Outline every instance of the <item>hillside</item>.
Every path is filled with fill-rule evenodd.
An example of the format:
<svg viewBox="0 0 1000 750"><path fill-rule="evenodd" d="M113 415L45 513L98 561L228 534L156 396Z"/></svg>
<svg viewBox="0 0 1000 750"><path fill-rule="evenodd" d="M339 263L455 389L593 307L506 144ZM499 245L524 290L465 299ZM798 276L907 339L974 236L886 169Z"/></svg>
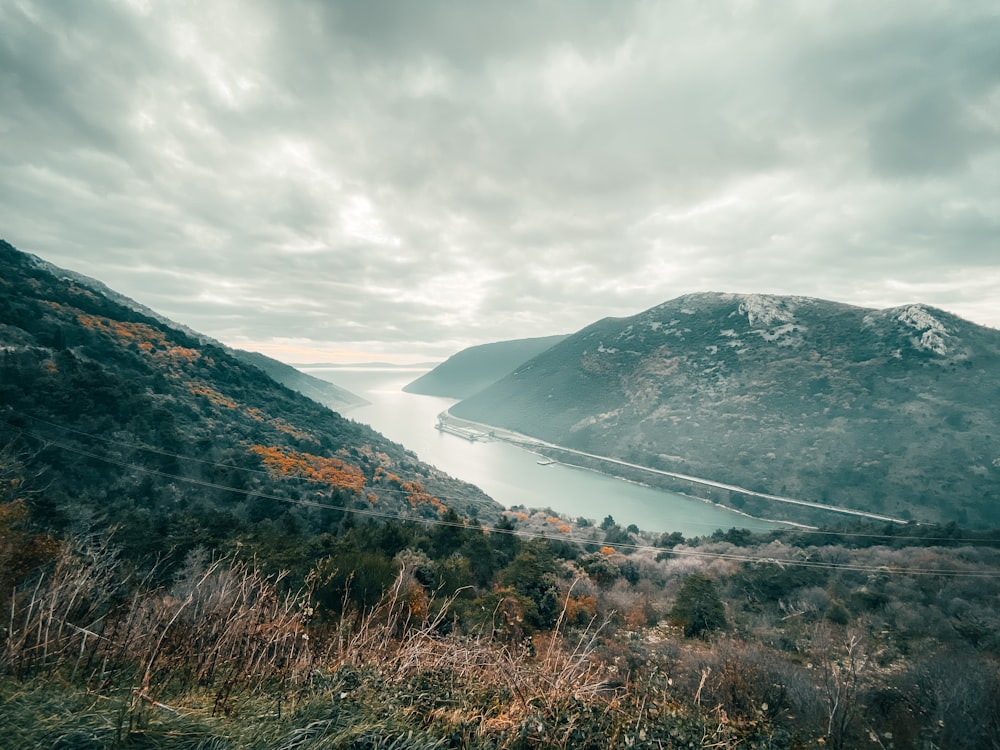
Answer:
<svg viewBox="0 0 1000 750"><path fill-rule="evenodd" d="M257 352L234 349L229 352L236 358L248 364L258 367L276 381L295 391L336 411L343 412L355 407L367 404L367 400L342 387L300 371L294 367Z"/></svg>
<svg viewBox="0 0 1000 750"><path fill-rule="evenodd" d="M256 352L242 350L229 347L210 337L173 321L144 305L112 289L100 281L71 270L60 268L36 256L24 254L35 267L71 284L91 291L102 297L187 335L201 343L218 347L245 363L258 367L279 383L337 411L343 411L369 402L341 387L302 372L284 363Z"/></svg>
<svg viewBox="0 0 1000 750"><path fill-rule="evenodd" d="M1000 333L921 304L877 311L810 298L710 293L680 297L629 318L601 320L566 339L481 392L452 407L455 416L507 428L565 446L764 492L917 519L989 525L1000 521ZM711 497L768 516L802 517L797 508L715 491Z"/></svg>
<svg viewBox="0 0 1000 750"><path fill-rule="evenodd" d="M503 512L479 491L418 462L411 453L274 381L215 345L47 270L6 244L0 244L0 607L0 733L5 747L226 748L472 748L478 749L664 747L848 748L989 747L998 735L1000 556L996 535L944 526L872 525L814 531L783 529L757 536L735 528L688 541L679 532L650 537L607 516L600 525L514 508Z"/></svg>
<svg viewBox="0 0 1000 750"><path fill-rule="evenodd" d="M404 387L404 391L417 394L462 399L477 393L519 367L527 361L565 339L565 334L545 337L511 340L470 347L459 352Z"/></svg>
<svg viewBox="0 0 1000 750"><path fill-rule="evenodd" d="M119 542L129 555L180 554L201 544L213 548L237 539L292 537L321 534L375 513L435 519L447 510L486 521L499 519L500 507L477 489L418 461L413 453L274 381L260 369L111 295L77 283L67 274L58 274L4 242L0 252L0 443L4 471L23 483L33 519L51 533L97 532L117 525Z"/></svg>

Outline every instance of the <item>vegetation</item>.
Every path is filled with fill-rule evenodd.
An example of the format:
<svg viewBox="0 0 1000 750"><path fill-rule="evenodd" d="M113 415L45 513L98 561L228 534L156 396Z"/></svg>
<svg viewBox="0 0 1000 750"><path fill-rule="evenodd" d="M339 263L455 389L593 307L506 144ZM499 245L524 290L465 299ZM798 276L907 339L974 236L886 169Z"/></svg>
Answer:
<svg viewBox="0 0 1000 750"><path fill-rule="evenodd" d="M436 519L450 507L468 517L495 524L501 508L478 490L418 461L412 452L276 383L262 371L229 355L226 351L81 284L59 276L7 244L0 246L0 441L25 464L25 475L46 492L25 494L23 501L49 532L59 535L120 526L117 542L127 556L158 554L166 571L197 546L218 547L236 535L291 541L335 532L359 516L385 514Z"/></svg>
<svg viewBox="0 0 1000 750"><path fill-rule="evenodd" d="M878 311L814 299L706 294L681 297L629 318L600 320L544 351L522 367L449 409L456 417L520 432L558 445L659 470L708 479L763 493L846 507L902 519L988 527L1000 525L1000 397L1000 332L921 305ZM756 516L808 523L830 523L829 513L655 474L597 463L599 469L722 503ZM589 465L581 456L552 453L558 460Z"/></svg>
<svg viewBox="0 0 1000 750"><path fill-rule="evenodd" d="M499 342L471 347L461 351L404 387L406 392L454 398L466 398L485 388L566 337L562 335L552 336Z"/></svg>
<svg viewBox="0 0 1000 750"><path fill-rule="evenodd" d="M673 532L652 538L607 516L600 524L562 518L550 510L501 509L473 489L421 464L402 448L272 382L262 372L153 318L60 278L4 245L0 250L0 613L0 739L16 748L174 748L181 749L466 748L997 748L1000 726L1000 546L996 533L945 526L857 526L753 535L735 528L694 540Z"/></svg>
<svg viewBox="0 0 1000 750"><path fill-rule="evenodd" d="M681 627L686 637L701 637L726 627L725 609L713 580L703 574L693 574L685 578L670 613L670 622Z"/></svg>
<svg viewBox="0 0 1000 750"><path fill-rule="evenodd" d="M864 534L868 544L849 550L832 535L822 545L779 533L732 542L709 538L656 548L641 538L629 555L598 548L601 531L591 526L592 542L573 544L506 533L546 523L545 511L485 533L476 527L389 522L358 524L331 541L331 555L299 558L299 571L269 572L257 563L267 547L238 537L224 554L195 549L169 576L122 555L112 540L45 540L40 549L24 546L34 565L19 559L32 519L19 515L3 527L5 598L0 663L4 737L18 738L18 747L334 747L525 747L995 748L1000 731L1000 550L997 541L936 546L941 537L889 539L857 528L840 534Z"/></svg>

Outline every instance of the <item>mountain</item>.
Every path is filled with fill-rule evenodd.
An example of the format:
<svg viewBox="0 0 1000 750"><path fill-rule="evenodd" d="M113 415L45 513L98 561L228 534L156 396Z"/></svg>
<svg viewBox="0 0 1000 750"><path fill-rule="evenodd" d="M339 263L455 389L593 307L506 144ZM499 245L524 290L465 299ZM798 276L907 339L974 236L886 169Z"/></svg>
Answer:
<svg viewBox="0 0 1000 750"><path fill-rule="evenodd" d="M11 486L28 505L34 522L55 534L90 533L116 526L116 540L128 555L168 555L201 546L215 548L236 538L263 545L283 537L291 545L373 516L436 518L449 511L486 522L499 520L501 507L475 488L420 462L412 452L275 381L260 368L246 363L221 347L143 310L140 306L45 265L0 240L0 495Z"/></svg>
<svg viewBox="0 0 1000 750"><path fill-rule="evenodd" d="M997 525L1000 517L1000 333L919 303L879 311L811 298L708 293L680 297L631 317L598 321L532 359L490 387L451 407L455 416L521 432L560 445L773 494L917 519ZM719 491L711 497L771 517L795 517L801 508Z"/></svg>
<svg viewBox="0 0 1000 750"><path fill-rule="evenodd" d="M302 372L294 367L259 353L237 349L230 349L229 353L236 358L248 364L258 367L276 381L295 391L337 411L343 412L370 402L346 389L329 382Z"/></svg>
<svg viewBox="0 0 1000 750"><path fill-rule="evenodd" d="M406 385L403 390L410 393L462 399L477 393L519 367L525 362L565 339L567 335L555 335L546 337L511 340L469 347L455 354L429 372Z"/></svg>
<svg viewBox="0 0 1000 750"><path fill-rule="evenodd" d="M242 361L260 368L276 381L332 409L343 411L368 403L365 399L341 387L302 372L284 363L259 353L229 347L210 337L171 320L142 304L112 289L102 282L74 271L58 267L34 255L23 253L34 266L74 285L88 289L120 305L182 332L204 344L209 344L221 348Z"/></svg>

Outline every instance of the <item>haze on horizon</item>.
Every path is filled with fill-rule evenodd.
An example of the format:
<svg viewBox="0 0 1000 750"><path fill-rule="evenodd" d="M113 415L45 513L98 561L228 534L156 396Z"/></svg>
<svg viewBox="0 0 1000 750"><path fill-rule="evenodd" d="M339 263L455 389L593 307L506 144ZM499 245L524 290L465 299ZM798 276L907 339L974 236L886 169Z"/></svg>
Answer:
<svg viewBox="0 0 1000 750"><path fill-rule="evenodd" d="M1000 14L990 1L792 2L478 2L208 0L198 3L129 0L38 3L0 0L0 237L51 262L92 276L175 320L231 344L292 361L437 361L470 344L575 331L601 317L630 315L684 293L710 291L800 294L877 308L921 301L1000 328Z"/></svg>

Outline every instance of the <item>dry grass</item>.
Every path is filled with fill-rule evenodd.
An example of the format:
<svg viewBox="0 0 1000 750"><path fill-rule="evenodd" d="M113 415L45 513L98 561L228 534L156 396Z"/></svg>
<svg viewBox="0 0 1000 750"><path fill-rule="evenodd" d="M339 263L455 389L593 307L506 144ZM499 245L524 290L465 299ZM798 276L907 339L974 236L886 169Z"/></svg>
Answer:
<svg viewBox="0 0 1000 750"><path fill-rule="evenodd" d="M245 561L190 559L173 585L161 589L126 579L108 548L68 549L50 572L11 598L0 666L8 679L0 679L6 715L0 722L0 736L18 737L18 747L117 747L317 750L346 747L386 749L456 747L494 748L656 746L665 737L694 738L701 746L735 747L740 736L718 711L682 708L661 692L661 683L638 680L595 656L607 622L592 620L586 628L567 629L565 608L552 631L529 638L502 637L503 601L477 632L462 632L452 615L454 599L432 602L415 600L405 568L379 604L365 612L349 612L331 626L309 628L307 596L279 594L280 578L265 576Z"/></svg>
<svg viewBox="0 0 1000 750"><path fill-rule="evenodd" d="M153 699L172 685L219 686L221 697L235 685L290 678L309 669L310 657L305 633L304 602L302 595L283 595L278 592L279 579L264 576L249 563L228 559L205 564L191 560L183 577L168 589L149 589L122 576L118 560L106 546L85 548L66 547L50 572L41 575L31 587L12 594L0 659L1 671L23 678L34 675L56 674L95 686L119 685L129 680L137 696Z"/></svg>

